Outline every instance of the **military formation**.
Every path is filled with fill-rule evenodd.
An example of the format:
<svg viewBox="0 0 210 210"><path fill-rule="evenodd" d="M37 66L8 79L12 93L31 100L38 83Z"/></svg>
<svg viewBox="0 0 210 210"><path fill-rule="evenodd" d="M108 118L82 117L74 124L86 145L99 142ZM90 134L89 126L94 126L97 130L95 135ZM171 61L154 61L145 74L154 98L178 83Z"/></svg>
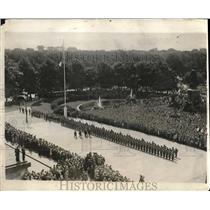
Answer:
<svg viewBox="0 0 210 210"><path fill-rule="evenodd" d="M68 127L75 130L74 132L74 136L75 138L79 137L81 138L83 133L86 138L91 136L92 135L99 137L112 142L115 143L149 154L158 157L163 158L167 160L174 161L178 156L178 149L174 147L170 148L165 145L159 145L153 142L150 142L146 141L142 138L143 139L138 139L133 137L129 135L124 135L121 133L117 133L112 130L109 130L104 128L100 128L93 125L88 125L90 124L79 122L81 121L76 121L72 119L67 119L63 117L57 115L51 114L46 116L45 114L36 112L37 113L31 113L35 116L46 118L53 121L60 122L62 126Z"/></svg>
<svg viewBox="0 0 210 210"><path fill-rule="evenodd" d="M133 137L129 135L124 135L120 133L116 133L112 130L107 130L103 128L102 129L96 128L94 128L96 135L97 136L101 138L105 138L105 139L118 144L134 149L139 151L144 152L148 154L163 158L169 160L174 161L177 157L178 153L178 149L173 147L171 148L170 148L165 145L161 146L153 142L154 141L150 142L146 141L142 138L143 139L138 139Z"/></svg>
<svg viewBox="0 0 210 210"><path fill-rule="evenodd" d="M85 138L91 138L91 130L89 129L85 129L84 131L80 130L79 131L75 130L74 133L74 137L75 139L79 138L82 139L84 135Z"/></svg>
<svg viewBox="0 0 210 210"><path fill-rule="evenodd" d="M99 128L92 125L91 126L86 124L84 126L80 125L80 130L78 131L80 139L82 137L82 133L84 133L84 135L87 139L87 130L92 132L94 136L95 136L99 137L117 144L131 148L148 154L167 159L168 160L174 161L177 157L178 153L178 149L173 147L169 148L165 145L161 146L153 142L149 142L144 140L143 138L141 139L133 138L132 136L128 135L124 135L121 133L117 133L112 130L108 130L104 128ZM76 132L75 130L74 135L75 137ZM88 129L85 127L89 127Z"/></svg>
<svg viewBox="0 0 210 210"><path fill-rule="evenodd" d="M102 181L128 181L127 177L123 176L117 171L113 170L109 165L105 164L105 159L103 156L96 153L90 153L84 158L77 154L64 149L60 147L41 138L38 138L34 135L27 133L12 126L8 122L5 125L5 137L6 141L13 145L18 145L15 150L16 159L18 163L20 160L20 147L25 148L29 151L33 151L39 154L39 156L43 156L54 160L57 164L52 167L49 171L43 170L40 172L29 172L25 173L23 179L32 180L30 179L45 180L81 180L85 181L89 180ZM22 158L25 162L25 149L24 150L24 154L22 150Z"/></svg>

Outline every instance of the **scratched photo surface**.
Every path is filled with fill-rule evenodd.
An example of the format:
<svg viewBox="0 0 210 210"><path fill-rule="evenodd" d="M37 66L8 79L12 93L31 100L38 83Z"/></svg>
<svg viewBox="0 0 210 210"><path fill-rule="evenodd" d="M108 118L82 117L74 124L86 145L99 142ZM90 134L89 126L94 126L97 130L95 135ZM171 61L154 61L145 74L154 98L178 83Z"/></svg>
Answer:
<svg viewBox="0 0 210 210"><path fill-rule="evenodd" d="M1 57L4 61L1 73L1 85L2 89L1 100L2 104L1 131L1 188L6 190L17 189L52 189L67 188L71 190L141 190L176 189L207 189L207 149L208 145L207 114L208 110L207 99L207 21L198 19L118 19L32 20L22 20L7 20L2 29L3 33Z"/></svg>

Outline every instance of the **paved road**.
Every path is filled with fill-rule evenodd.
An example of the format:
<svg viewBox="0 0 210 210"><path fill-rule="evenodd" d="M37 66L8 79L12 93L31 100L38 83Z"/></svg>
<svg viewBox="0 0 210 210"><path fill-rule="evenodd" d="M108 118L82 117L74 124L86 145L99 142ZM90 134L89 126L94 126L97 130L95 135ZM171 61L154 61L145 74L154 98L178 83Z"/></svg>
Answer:
<svg viewBox="0 0 210 210"><path fill-rule="evenodd" d="M10 123L17 128L36 135L37 137L41 137L60 146L73 152L75 152L83 156L92 151L103 155L106 159L106 163L112 165L113 169L121 171L119 172L137 182L140 174L144 175L146 181L163 182L204 182L206 177L206 152L165 140L157 137L151 136L138 132L119 128L115 129L117 132L128 133L133 136L143 138L148 141L152 141L172 147L173 146L179 148L179 159L175 162L173 162L163 159L119 145L110 142L99 138L93 137L90 139L74 139L73 134L73 130L68 128L63 127L59 124L51 122L46 122L42 119L34 118L29 118L29 125L25 125L25 116L16 110L11 111L7 110L6 115L6 121ZM114 128L111 126L103 125L109 129Z"/></svg>

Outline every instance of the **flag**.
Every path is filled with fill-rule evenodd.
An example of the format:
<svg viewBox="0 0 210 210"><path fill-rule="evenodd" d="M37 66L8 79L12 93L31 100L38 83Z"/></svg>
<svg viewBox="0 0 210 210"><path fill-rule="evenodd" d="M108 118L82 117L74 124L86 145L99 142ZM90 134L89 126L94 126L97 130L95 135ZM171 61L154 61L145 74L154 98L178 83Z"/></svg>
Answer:
<svg viewBox="0 0 210 210"><path fill-rule="evenodd" d="M61 62L58 64L60 68L61 66L62 68L62 62Z"/></svg>

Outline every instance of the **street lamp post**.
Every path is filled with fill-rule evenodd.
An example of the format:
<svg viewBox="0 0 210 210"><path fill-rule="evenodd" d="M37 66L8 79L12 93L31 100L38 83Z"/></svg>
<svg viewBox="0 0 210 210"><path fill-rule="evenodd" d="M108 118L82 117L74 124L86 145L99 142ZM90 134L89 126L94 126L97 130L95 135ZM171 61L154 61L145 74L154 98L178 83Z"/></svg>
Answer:
<svg viewBox="0 0 210 210"><path fill-rule="evenodd" d="M65 55L64 44L64 40L63 43L63 64L64 78L64 117L68 118L67 117L67 113L66 98L66 78L65 63Z"/></svg>
<svg viewBox="0 0 210 210"><path fill-rule="evenodd" d="M25 107L26 119L26 123L28 123L28 113L27 104L25 100Z"/></svg>

